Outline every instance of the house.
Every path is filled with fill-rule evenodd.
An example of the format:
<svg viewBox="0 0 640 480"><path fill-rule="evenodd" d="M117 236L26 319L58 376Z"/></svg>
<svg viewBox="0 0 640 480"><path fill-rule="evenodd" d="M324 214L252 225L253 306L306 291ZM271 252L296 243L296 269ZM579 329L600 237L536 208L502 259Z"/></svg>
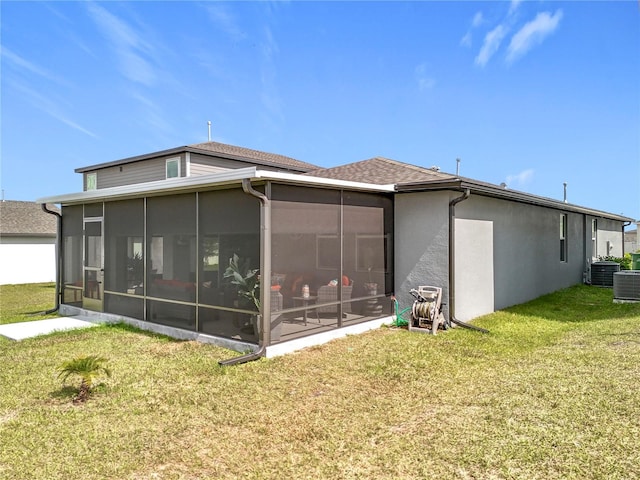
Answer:
<svg viewBox="0 0 640 480"><path fill-rule="evenodd" d="M589 273L591 263L601 252L622 255L624 225L632 219L380 157L326 169L287 157L213 142L207 142L77 169L83 176L84 191L39 200L62 205L62 256L61 308L63 312L94 312L174 335L222 344L239 351L253 350L249 357L270 356L388 323L393 312L392 294L405 306L412 304L408 291L423 284L443 287L445 316L461 322L583 281Z"/></svg>
<svg viewBox="0 0 640 480"><path fill-rule="evenodd" d="M53 282L56 278L56 242L57 222L55 217L44 212L40 204L33 202L7 200L0 202L0 284L15 284ZM59 211L56 207L50 207L54 211Z"/></svg>
<svg viewBox="0 0 640 480"><path fill-rule="evenodd" d="M638 241L638 227L640 227L640 222L636 222L636 229L632 230L625 231L624 236L624 251L632 253L636 252L640 250L640 244Z"/></svg>

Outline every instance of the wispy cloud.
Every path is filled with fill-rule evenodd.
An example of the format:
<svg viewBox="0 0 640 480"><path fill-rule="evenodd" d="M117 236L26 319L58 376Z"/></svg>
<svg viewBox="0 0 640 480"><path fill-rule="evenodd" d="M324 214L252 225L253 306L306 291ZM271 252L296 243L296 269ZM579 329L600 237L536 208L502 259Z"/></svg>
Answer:
<svg viewBox="0 0 640 480"><path fill-rule="evenodd" d="M476 28L480 26L484 21L484 17L481 11L478 11L474 16L472 22L472 27Z"/></svg>
<svg viewBox="0 0 640 480"><path fill-rule="evenodd" d="M471 22L471 27L462 38L460 41L460 45L466 47L471 47L472 43L472 29L477 28L484 23L484 17L481 11L478 11L474 16Z"/></svg>
<svg viewBox="0 0 640 480"><path fill-rule="evenodd" d="M506 179L506 184L509 186L513 185L518 186L523 186L528 184L533 179L534 173L534 169L528 169L514 175L508 175Z"/></svg>
<svg viewBox="0 0 640 480"><path fill-rule="evenodd" d="M471 31L467 31L467 33L462 37L460 41L460 45L466 47L471 47L472 43L472 35Z"/></svg>
<svg viewBox="0 0 640 480"><path fill-rule="evenodd" d="M420 91L428 90L433 88L435 86L436 82L434 78L428 74L427 65L424 63L419 65L415 69L415 75L418 83L418 87Z"/></svg>
<svg viewBox="0 0 640 480"><path fill-rule="evenodd" d="M165 136L171 133L172 127L170 123L166 119L171 117L165 114L159 105L148 97L136 91L130 92L130 96L140 104L144 111L138 118L145 128L149 128L159 136Z"/></svg>
<svg viewBox="0 0 640 480"><path fill-rule="evenodd" d="M279 51L279 47L270 27L265 25L263 32L264 32L264 39L260 44L260 50L262 59L260 72L261 88L260 97L262 106L264 110L263 117L264 121L273 129L278 129L278 124L284 121L284 116L282 110L282 100L277 87L277 70L275 60Z"/></svg>
<svg viewBox="0 0 640 480"><path fill-rule="evenodd" d="M153 66L148 57L153 50L152 46L137 34L136 30L102 7L94 3L87 3L88 13L110 43L116 55L119 65L122 74L131 80L146 85L151 85L156 82L157 75Z"/></svg>
<svg viewBox="0 0 640 480"><path fill-rule="evenodd" d="M20 56L9 49L5 46L0 46L0 55L11 65L19 70L25 71L45 79L59 84L65 86L69 86L68 82L48 70L33 63Z"/></svg>
<svg viewBox="0 0 640 480"><path fill-rule="evenodd" d="M497 51L502 41L507 33L507 27L502 24L496 27L488 33L486 35L482 46L478 54L475 59L475 64L484 67L490 59Z"/></svg>
<svg viewBox="0 0 640 480"><path fill-rule="evenodd" d="M509 11L509 15L512 15L518 8L522 2L522 0L511 0L510 5Z"/></svg>
<svg viewBox="0 0 640 480"><path fill-rule="evenodd" d="M558 27L563 16L563 12L559 9L552 15L548 12L544 12L538 13L535 19L525 24L512 38L507 51L507 62L510 63L527 53L531 48L543 42L545 38L554 32Z"/></svg>
<svg viewBox="0 0 640 480"><path fill-rule="evenodd" d="M237 41L244 39L246 35L239 25L236 19L226 6L220 3L216 3L207 5L207 10L209 17L216 27L220 29L228 35L232 40Z"/></svg>
<svg viewBox="0 0 640 480"><path fill-rule="evenodd" d="M12 88L22 93L22 97L38 109L64 124L82 133L95 138L99 138L96 134L82 126L68 117L57 104L50 99L48 95L46 96L27 87L25 85L14 82L10 82Z"/></svg>

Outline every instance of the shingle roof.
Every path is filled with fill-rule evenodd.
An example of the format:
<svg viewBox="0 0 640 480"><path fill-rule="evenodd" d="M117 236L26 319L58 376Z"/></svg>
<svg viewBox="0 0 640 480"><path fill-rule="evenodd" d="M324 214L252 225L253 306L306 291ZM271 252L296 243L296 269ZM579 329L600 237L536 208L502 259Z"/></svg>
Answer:
<svg viewBox="0 0 640 480"><path fill-rule="evenodd" d="M190 148L204 150L210 153L217 154L226 157L230 156L244 160L272 164L276 166L281 166L292 167L297 170L304 172L318 168L318 166L305 162L300 161L290 157L232 145L215 142L206 142L189 145Z"/></svg>
<svg viewBox="0 0 640 480"><path fill-rule="evenodd" d="M252 165L258 165L275 167L282 170L287 170L296 173L302 173L319 168L318 166L305 162L300 161L290 157L217 142L204 142L150 153L75 169L75 173L81 173L151 159L153 158L179 154L183 152L191 152L247 162Z"/></svg>
<svg viewBox="0 0 640 480"><path fill-rule="evenodd" d="M383 185L388 184L395 184L407 182L418 182L457 178L453 175L444 173L432 169L417 166L382 157L376 157L370 159L331 168L313 170L305 174L307 175L344 180L363 182Z"/></svg>
<svg viewBox="0 0 640 480"><path fill-rule="evenodd" d="M56 236L57 224L56 217L43 211L39 203L20 201L2 201L0 204L0 235L5 236ZM49 206L49 210L60 211L55 207Z"/></svg>

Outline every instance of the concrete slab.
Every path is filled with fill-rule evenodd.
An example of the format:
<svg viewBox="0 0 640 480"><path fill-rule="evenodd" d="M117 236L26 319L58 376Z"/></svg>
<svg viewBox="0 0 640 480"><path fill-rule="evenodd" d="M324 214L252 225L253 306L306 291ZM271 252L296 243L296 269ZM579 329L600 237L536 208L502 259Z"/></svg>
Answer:
<svg viewBox="0 0 640 480"><path fill-rule="evenodd" d="M16 341L52 333L58 331L63 331L81 328L86 328L96 326L98 324L78 318L64 317L57 318L0 325L0 335Z"/></svg>

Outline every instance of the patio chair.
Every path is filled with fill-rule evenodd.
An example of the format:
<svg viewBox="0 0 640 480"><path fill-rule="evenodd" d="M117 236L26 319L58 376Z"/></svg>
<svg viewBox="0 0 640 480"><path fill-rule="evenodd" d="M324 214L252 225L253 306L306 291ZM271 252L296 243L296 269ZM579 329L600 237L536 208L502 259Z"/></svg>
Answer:
<svg viewBox="0 0 640 480"><path fill-rule="evenodd" d="M337 302L338 300L338 291L339 285L324 285L319 287L317 293L317 303L320 305L324 303ZM349 285L342 285L342 289L343 313L351 313L351 305L350 301L352 296L353 284L352 280ZM338 305L336 304L331 305L319 306L317 309L318 314L327 313L337 314L338 310Z"/></svg>

